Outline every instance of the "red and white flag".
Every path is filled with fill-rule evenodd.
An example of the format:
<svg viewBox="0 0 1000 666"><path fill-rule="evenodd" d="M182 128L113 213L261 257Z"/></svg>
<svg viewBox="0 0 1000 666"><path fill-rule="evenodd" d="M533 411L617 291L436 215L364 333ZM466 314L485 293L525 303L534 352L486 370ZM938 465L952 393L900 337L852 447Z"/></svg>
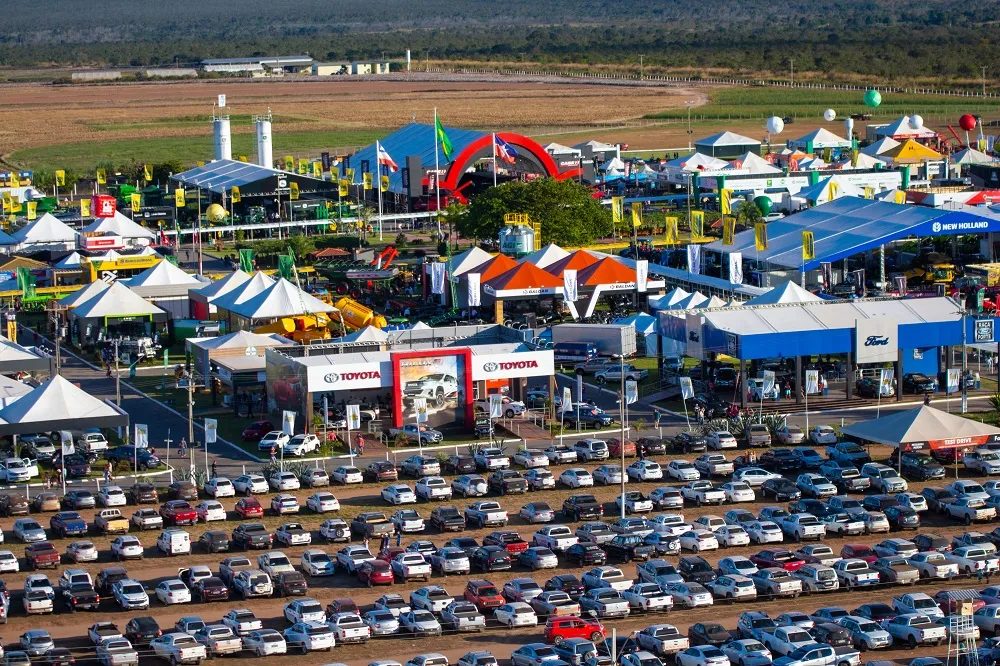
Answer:
<svg viewBox="0 0 1000 666"><path fill-rule="evenodd" d="M386 167L392 172L397 172L399 168L397 164L380 143L377 143L377 159L379 166Z"/></svg>

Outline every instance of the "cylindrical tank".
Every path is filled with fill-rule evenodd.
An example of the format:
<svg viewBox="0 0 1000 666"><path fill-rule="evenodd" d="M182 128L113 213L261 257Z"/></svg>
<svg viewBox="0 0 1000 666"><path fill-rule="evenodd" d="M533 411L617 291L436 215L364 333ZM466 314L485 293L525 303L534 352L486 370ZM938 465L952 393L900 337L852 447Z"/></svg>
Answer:
<svg viewBox="0 0 1000 666"><path fill-rule="evenodd" d="M222 117L214 117L213 122L214 148L214 160L232 160L231 131L229 116Z"/></svg>
<svg viewBox="0 0 1000 666"><path fill-rule="evenodd" d="M517 257L522 256L534 251L535 247L534 231L531 227L524 225L507 225L501 229L499 236L500 251L505 254Z"/></svg>
<svg viewBox="0 0 1000 666"><path fill-rule="evenodd" d="M334 305L340 312L346 325L354 329L359 329L370 325L379 328L384 328L387 324L385 317L376 313L372 310L348 297L343 297L335 302Z"/></svg>
<svg viewBox="0 0 1000 666"><path fill-rule="evenodd" d="M271 120L264 118L257 118L256 123L257 151L257 165L273 169L273 152L271 126Z"/></svg>

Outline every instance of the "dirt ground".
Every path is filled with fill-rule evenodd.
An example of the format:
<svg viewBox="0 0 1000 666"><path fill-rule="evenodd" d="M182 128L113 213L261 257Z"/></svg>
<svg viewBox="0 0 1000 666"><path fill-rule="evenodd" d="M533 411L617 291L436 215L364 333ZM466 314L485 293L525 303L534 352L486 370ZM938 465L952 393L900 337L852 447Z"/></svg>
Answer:
<svg viewBox="0 0 1000 666"><path fill-rule="evenodd" d="M300 664L319 664L335 661L361 666L379 657L403 661L420 652L441 651L454 661L470 649L488 649L503 658L520 644L541 640L541 628L512 631L494 629L479 635L448 634L436 639L410 639L396 636L391 640L376 640L366 646L341 646L331 654L293 657ZM903 592L894 586L874 590L807 596L794 600L777 600L693 610L675 610L667 616L637 616L605 623L620 633L632 632L656 622L670 622L685 632L691 623L713 619L733 628L741 610L762 609L774 615L789 609L810 611L823 606L838 605L850 609L871 601L889 602L893 596ZM57 644L84 649L87 641L79 638L93 621L109 617L123 626L129 615L116 610L112 600L105 600L101 613L58 614L42 618L28 618L19 609L19 594L25 573L3 575L8 588L14 592L12 617L0 635L8 644L28 628L43 626L57 639ZM149 613L137 612L132 615L152 614L163 627L169 627L182 615L199 615L207 621L217 621L228 609L243 606L253 609L266 625L281 630L286 626L281 610L286 600L278 598L246 602L232 601L208 606L201 604L164 607L155 602ZM197 552L183 558L167 558L153 549L157 532L151 531L139 535L148 550L146 559L124 564L132 576L152 589L160 580L176 576L178 567L204 563L215 569L224 555L210 555ZM337 597L351 597L362 607L389 590L406 596L424 582L399 583L385 588L367 589L346 575L310 580L310 595L325 604ZM378 498L379 485L367 484L331 489L342 502L341 516L348 518L363 510L383 510L389 516L393 511ZM498 499L511 516L511 527L529 540L536 527L525 524L515 513L527 501L547 501L556 509L569 491L558 489ZM966 531L967 527L924 513L925 524L920 530L950 537ZM530 576L541 583L557 571L532 572L516 565L513 571L484 576L499 585L517 576ZM288 520L297 520L314 531L323 517L304 513L298 517L267 516L264 521L271 529ZM101 552L101 562L81 565L95 575L111 563L108 554L109 537L91 536ZM618 487L598 487L593 492L605 505L605 518L611 520L615 515L614 499ZM849 539L832 537L824 541L837 551L848 542L874 544L892 534L863 536ZM751 555L760 548L752 546L702 553L713 564L729 554ZM917 588L932 594L943 588L975 587L975 581L960 580L947 583L924 583ZM454 595L461 595L467 576L445 579L435 576L430 582L443 585ZM733 506L685 508L684 514L689 521L706 514L720 515ZM237 522L232 511L235 500L225 498L222 502L230 512L228 521L211 523L213 529L233 530ZM20 556L24 547L14 543L11 533L12 518L0 519L0 524L7 536L7 547ZM423 537L439 544L451 536L429 533L409 536L403 542ZM323 548L333 555L343 544L321 544L315 531L312 548ZM906 650L892 650L877 655L865 654L865 659L903 657ZM306 547L281 548L295 564ZM759 501L739 505L756 513L770 502ZM491 530L470 530L462 534L480 539ZM647 492L661 483L629 484ZM583 573L583 569L561 566L557 572ZM423 503L417 507L424 517L429 517L430 507ZM303 504L311 490L294 492ZM60 569L48 574L54 582L62 568L72 565L64 561ZM55 540L56 547L63 552L69 540ZM195 538L206 526L187 528ZM273 660L275 664L292 663L292 656ZM80 513L90 522L94 511L84 510ZM634 575L634 564L622 567L627 574ZM462 507L469 502L456 498L453 504ZM38 521L47 526L48 516L38 515ZM269 503L269 495L259 497L265 508ZM925 484L911 484L911 490L919 491ZM135 507L126 507L122 512L129 516ZM944 647L927 654L944 653ZM126 487L130 480L119 480ZM978 527L988 531L992 525ZM558 477L559 467L552 469Z"/></svg>
<svg viewBox="0 0 1000 666"><path fill-rule="evenodd" d="M394 128L414 121L432 123L434 107L446 124L464 127L532 130L614 125L653 112L684 106L685 102L705 103L705 92L685 89L564 84L329 80L323 81L210 81L104 85L8 85L0 88L0 142L4 155L27 147L117 139L210 135L209 120L217 93L227 94L229 113L240 118L233 122L233 133L253 133L253 126L245 116L272 112L275 116L274 133L315 130L352 130L372 128Z"/></svg>

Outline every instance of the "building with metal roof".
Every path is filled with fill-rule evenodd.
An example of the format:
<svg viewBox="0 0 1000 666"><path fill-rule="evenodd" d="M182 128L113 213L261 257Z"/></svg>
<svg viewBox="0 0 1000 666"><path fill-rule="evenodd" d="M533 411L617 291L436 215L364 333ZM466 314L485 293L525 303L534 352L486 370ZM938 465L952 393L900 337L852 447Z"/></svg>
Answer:
<svg viewBox="0 0 1000 666"><path fill-rule="evenodd" d="M300 197L306 198L310 195L322 197L330 195L335 191L335 184L321 179L234 160L217 160L171 176L171 180L185 187L197 188L217 199L230 196L234 187L238 187L241 199L249 199L251 203L255 198L288 196L290 184L294 182L298 185Z"/></svg>

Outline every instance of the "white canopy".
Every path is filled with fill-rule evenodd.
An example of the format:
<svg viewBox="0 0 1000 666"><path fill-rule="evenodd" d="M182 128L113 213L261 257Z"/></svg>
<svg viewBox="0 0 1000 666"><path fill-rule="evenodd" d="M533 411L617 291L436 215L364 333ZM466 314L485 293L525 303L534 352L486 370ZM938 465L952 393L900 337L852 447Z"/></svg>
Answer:
<svg viewBox="0 0 1000 666"><path fill-rule="evenodd" d="M421 321L416 322L409 330L428 330L432 328L432 327Z"/></svg>
<svg viewBox="0 0 1000 666"><path fill-rule="evenodd" d="M207 350L222 349L245 349L249 347L268 347L297 344L295 342L276 334L260 334L245 330L241 330L222 336L198 341L197 346Z"/></svg>
<svg viewBox="0 0 1000 666"><path fill-rule="evenodd" d="M112 233L127 239L142 239L152 241L157 238L154 232L138 224L116 209L115 216L107 218L99 218L84 228L83 232L95 232Z"/></svg>
<svg viewBox="0 0 1000 666"><path fill-rule="evenodd" d="M219 308L230 310L237 305L242 303L257 295L275 283L274 279L262 272L258 271L252 277L236 287L215 298L214 305Z"/></svg>
<svg viewBox="0 0 1000 666"><path fill-rule="evenodd" d="M990 164L996 161L992 156L972 148L967 147L951 155L951 161L955 164Z"/></svg>
<svg viewBox="0 0 1000 666"><path fill-rule="evenodd" d="M251 279L250 275L241 270L240 269L193 292L199 294L204 297L210 302L239 287Z"/></svg>
<svg viewBox="0 0 1000 666"><path fill-rule="evenodd" d="M555 155L580 155L582 151L579 149L554 142L544 145L544 149L550 154Z"/></svg>
<svg viewBox="0 0 1000 666"><path fill-rule="evenodd" d="M672 309L674 305L691 295L689 292L679 287L675 287L666 294L661 296L648 296L647 298L649 307L654 310L661 310Z"/></svg>
<svg viewBox="0 0 1000 666"><path fill-rule="evenodd" d="M769 163L757 154L752 152L748 152L741 157L732 161L732 170L742 173L753 174L771 174L782 173L781 169Z"/></svg>
<svg viewBox="0 0 1000 666"><path fill-rule="evenodd" d="M97 280L66 296L60 299L60 303L71 308L79 304L87 301L106 290L109 285L101 280Z"/></svg>
<svg viewBox="0 0 1000 666"><path fill-rule="evenodd" d="M855 185L847 181L840 176L835 175L826 178L813 185L802 189L793 196L811 202L815 205L823 204L843 196L862 196L863 192Z"/></svg>
<svg viewBox="0 0 1000 666"><path fill-rule="evenodd" d="M341 342L365 342L380 343L388 341L388 334L381 329L369 325L353 333L341 338Z"/></svg>
<svg viewBox="0 0 1000 666"><path fill-rule="evenodd" d="M914 127L910 116L904 115L889 124L878 126L869 126L867 130L875 136L884 137L927 138L935 138L937 133L925 127Z"/></svg>
<svg viewBox="0 0 1000 666"><path fill-rule="evenodd" d="M827 167L827 163L820 157L811 157L799 161L798 169L799 171L812 170L820 170Z"/></svg>
<svg viewBox="0 0 1000 666"><path fill-rule="evenodd" d="M165 314L163 310L140 296L120 282L114 282L105 290L88 300L77 304L71 311L72 316L79 318L96 318L134 316L141 316Z"/></svg>
<svg viewBox="0 0 1000 666"><path fill-rule="evenodd" d="M760 141L729 131L725 131L701 139L696 141L695 144L700 145L708 145L716 147L753 144L760 145Z"/></svg>
<svg viewBox="0 0 1000 666"><path fill-rule="evenodd" d="M66 429L78 430L89 427L111 427L128 424L128 414L108 401L102 401L76 386L61 376L57 375L0 411L0 434L15 434Z"/></svg>
<svg viewBox="0 0 1000 666"><path fill-rule="evenodd" d="M619 149L617 145L609 144L595 140L591 140L583 143L577 144L572 148L583 150L584 149L589 149L594 152L614 152L617 154Z"/></svg>
<svg viewBox="0 0 1000 666"><path fill-rule="evenodd" d="M971 439L1000 434L1000 429L989 425L940 410L928 405L922 405L913 409L896 412L880 418L853 423L842 428L844 434L864 440L892 446L929 442L932 448L951 448L944 442L966 439ZM935 442L943 443L935 447Z"/></svg>
<svg viewBox="0 0 1000 666"><path fill-rule="evenodd" d="M485 263L491 259L493 256L477 246L473 246L468 249L454 256L449 260L450 268L449 272L451 277L456 277L465 273L472 269Z"/></svg>
<svg viewBox="0 0 1000 666"><path fill-rule="evenodd" d="M699 291L695 291L684 298L675 303L670 309L675 310L684 310L700 308L710 299Z"/></svg>
<svg viewBox="0 0 1000 666"><path fill-rule="evenodd" d="M675 169L682 170L686 172L696 172L714 170L719 170L727 168L731 165L724 160L697 152L690 155L679 157L669 161L664 166L665 169Z"/></svg>
<svg viewBox="0 0 1000 666"><path fill-rule="evenodd" d="M607 161L600 166L605 173L623 173L625 168L625 163L620 157L616 157Z"/></svg>
<svg viewBox="0 0 1000 666"><path fill-rule="evenodd" d="M861 169L876 169L881 164L885 165L883 161L871 155L859 151L855 164L852 164L852 159L849 157L836 165L837 168L842 170Z"/></svg>
<svg viewBox="0 0 1000 666"><path fill-rule="evenodd" d="M38 370L48 366L47 358L39 354L35 348L28 348L0 335L0 372L15 372L31 370Z"/></svg>
<svg viewBox="0 0 1000 666"><path fill-rule="evenodd" d="M543 247L526 255L522 260L532 264L539 268L544 268L564 258L570 254L568 251L555 244L551 243Z"/></svg>
<svg viewBox="0 0 1000 666"><path fill-rule="evenodd" d="M335 307L320 300L304 291L282 277L275 283L263 291L249 299L226 309L233 313L250 320L263 319L270 319L336 311Z"/></svg>
<svg viewBox="0 0 1000 666"><path fill-rule="evenodd" d="M860 152L867 155L877 156L892 150L900 145L900 142L888 136L882 138L867 146L861 149Z"/></svg>
<svg viewBox="0 0 1000 666"><path fill-rule="evenodd" d="M823 300L812 293L807 291L792 281L789 281L774 288L748 301L745 305L765 305L815 302Z"/></svg>
<svg viewBox="0 0 1000 666"><path fill-rule="evenodd" d="M81 265L81 260L82 258L79 252L74 251L61 259L54 264L53 267L59 269L78 269Z"/></svg>
<svg viewBox="0 0 1000 666"><path fill-rule="evenodd" d="M805 151L810 152L827 148L852 148L852 143L850 140L843 138L824 128L820 127L796 139L790 140L787 144L788 148L797 148Z"/></svg>
<svg viewBox="0 0 1000 666"><path fill-rule="evenodd" d="M78 233L60 220L49 213L45 213L42 217L15 231L13 237L18 244L25 245L75 243Z"/></svg>
<svg viewBox="0 0 1000 666"><path fill-rule="evenodd" d="M33 387L25 383L4 375L0 375L0 408L4 408L32 391Z"/></svg>
<svg viewBox="0 0 1000 666"><path fill-rule="evenodd" d="M198 285L203 284L195 276L186 272L169 261L163 260L139 274L122 282L130 287L143 287L173 285Z"/></svg>

